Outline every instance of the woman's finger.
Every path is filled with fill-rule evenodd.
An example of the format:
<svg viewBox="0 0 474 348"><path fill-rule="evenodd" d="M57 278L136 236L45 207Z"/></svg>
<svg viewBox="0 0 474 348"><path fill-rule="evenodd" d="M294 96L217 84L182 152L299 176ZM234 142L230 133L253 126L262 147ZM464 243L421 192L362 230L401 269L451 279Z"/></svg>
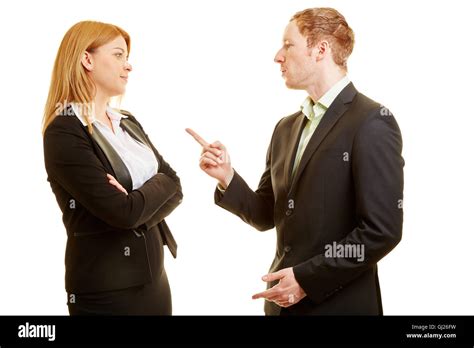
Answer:
<svg viewBox="0 0 474 348"><path fill-rule="evenodd" d="M107 175L108 179L109 177L109 183L114 186L122 192L128 195L128 192L123 187L112 175L108 174Z"/></svg>
<svg viewBox="0 0 474 348"><path fill-rule="evenodd" d="M117 188L122 191L126 191L125 190L116 180L109 180L109 183L116 187Z"/></svg>

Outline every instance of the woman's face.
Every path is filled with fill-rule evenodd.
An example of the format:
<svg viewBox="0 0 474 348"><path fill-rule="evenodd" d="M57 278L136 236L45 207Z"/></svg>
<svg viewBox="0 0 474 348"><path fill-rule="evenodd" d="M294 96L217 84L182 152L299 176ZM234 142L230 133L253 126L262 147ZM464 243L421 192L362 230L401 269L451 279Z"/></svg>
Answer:
<svg viewBox="0 0 474 348"><path fill-rule="evenodd" d="M118 37L106 44L95 49L92 53L86 51L83 57L82 63L92 77L97 89L97 93L107 97L111 97L124 94L129 72L133 70L128 61L128 51L125 39L121 36Z"/></svg>

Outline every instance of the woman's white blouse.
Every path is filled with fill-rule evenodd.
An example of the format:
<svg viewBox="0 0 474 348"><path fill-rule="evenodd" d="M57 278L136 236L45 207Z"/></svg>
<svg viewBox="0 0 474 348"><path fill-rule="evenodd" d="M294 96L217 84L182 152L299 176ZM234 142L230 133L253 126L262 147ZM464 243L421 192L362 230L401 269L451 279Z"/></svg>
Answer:
<svg viewBox="0 0 474 348"><path fill-rule="evenodd" d="M132 179L134 190L139 188L148 180L158 172L158 162L152 150L147 146L136 140L120 127L120 120L128 117L122 114L108 106L107 113L113 125L113 133L110 128L94 117L90 118L92 122L104 136L121 158L128 169ZM87 126L86 118L81 113L81 108L74 104L71 104L75 114L80 120L84 126Z"/></svg>

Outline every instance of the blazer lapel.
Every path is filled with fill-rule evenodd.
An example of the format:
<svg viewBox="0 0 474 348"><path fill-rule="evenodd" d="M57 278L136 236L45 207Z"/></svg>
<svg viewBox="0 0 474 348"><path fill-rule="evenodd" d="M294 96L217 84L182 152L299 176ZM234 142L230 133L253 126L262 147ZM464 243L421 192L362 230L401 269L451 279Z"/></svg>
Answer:
<svg viewBox="0 0 474 348"><path fill-rule="evenodd" d="M93 131L91 136L99 146L105 155L111 166L114 172L116 180L129 192L133 190L132 178L126 166L118 154L102 134L97 127L93 123Z"/></svg>
<svg viewBox="0 0 474 348"><path fill-rule="evenodd" d="M327 110L320 123L314 132L304 152L297 170L291 183L290 191L299 179L312 156L333 127L349 107L350 104L357 93L357 91L351 82L349 85L344 88Z"/></svg>
<svg viewBox="0 0 474 348"><path fill-rule="evenodd" d="M121 110L121 112L130 118L122 118L120 123L120 127L136 140L142 143L150 148L154 153L159 166L160 164L159 154L156 149L147 139L143 131L132 119L134 119L133 115L126 111ZM177 244L168 226L164 219L158 224L158 228L162 237L164 245L167 245L173 257L176 258L177 256Z"/></svg>
<svg viewBox="0 0 474 348"><path fill-rule="evenodd" d="M289 150L286 154L284 168L284 176L285 187L288 188L290 187L293 165L302 132L307 121L307 119L304 114L300 112L293 125L290 131L288 142L288 150Z"/></svg>
<svg viewBox="0 0 474 348"><path fill-rule="evenodd" d="M128 118L122 118L120 123L120 127L136 140L147 146L152 150L155 155L158 164L158 168L160 165L160 157L156 149L147 139L144 133L141 129L132 119ZM121 111L125 114L133 117L130 113Z"/></svg>
<svg viewBox="0 0 474 348"><path fill-rule="evenodd" d="M122 118L120 123L120 127L130 134L134 139L151 148L151 144L149 144L145 136L141 130L134 122L127 118Z"/></svg>

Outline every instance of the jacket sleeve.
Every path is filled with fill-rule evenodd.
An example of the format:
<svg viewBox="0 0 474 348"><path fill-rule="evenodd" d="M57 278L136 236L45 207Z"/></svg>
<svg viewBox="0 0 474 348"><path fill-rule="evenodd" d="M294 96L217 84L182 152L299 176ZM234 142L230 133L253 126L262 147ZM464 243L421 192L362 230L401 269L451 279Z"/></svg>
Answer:
<svg viewBox="0 0 474 348"><path fill-rule="evenodd" d="M258 187L256 191L251 190L242 177L235 170L233 177L226 190L223 192L216 188L214 198L217 205L225 209L239 217L245 222L260 231L265 231L274 228L274 206L275 202L272 184L271 169L272 158L271 160L273 136L267 152L265 169L261 177ZM278 123L274 130L278 127Z"/></svg>
<svg viewBox="0 0 474 348"><path fill-rule="evenodd" d="M112 226L123 229L134 229L148 221L178 192L178 186L176 182L163 172L159 172L151 178L140 188L131 192L127 195L119 191L109 183L106 176L107 171L98 158L93 149L91 141L80 125L69 117L59 116L57 120L48 127L44 135L44 156L46 169L49 181L54 180L95 216Z"/></svg>
<svg viewBox="0 0 474 348"><path fill-rule="evenodd" d="M382 116L377 108L376 115L371 115L361 126L354 140L352 154L352 175L355 188L357 228L349 232L347 236L337 243L343 245L347 244L364 246L364 258L326 257L322 254L317 255L303 263L296 265L293 270L297 281L312 301L319 303L332 294L340 290L354 279L373 266L400 242L402 233L403 212L402 208L403 192L403 171L404 161L401 155L402 147L401 133L393 116Z"/></svg>
<svg viewBox="0 0 474 348"><path fill-rule="evenodd" d="M163 174L170 178L176 185L176 192L160 209L155 212L151 218L146 221L145 224L147 230L158 224L162 221L182 202L183 196L180 180L175 171L171 167L163 158L150 140L147 134L144 130L140 123L136 120L137 119L130 114L131 119L139 126L146 138L152 149L159 161L160 165L158 172Z"/></svg>
<svg viewBox="0 0 474 348"><path fill-rule="evenodd" d="M179 178L175 173L173 169L160 157L160 168L158 173L161 173L172 179L176 185L176 193L159 208L145 223L145 225L147 230L158 224L162 221L180 204L181 204L183 197L182 191ZM162 166L166 167L168 168L162 168ZM176 181L172 178L175 177ZM168 175L164 173L170 173Z"/></svg>

